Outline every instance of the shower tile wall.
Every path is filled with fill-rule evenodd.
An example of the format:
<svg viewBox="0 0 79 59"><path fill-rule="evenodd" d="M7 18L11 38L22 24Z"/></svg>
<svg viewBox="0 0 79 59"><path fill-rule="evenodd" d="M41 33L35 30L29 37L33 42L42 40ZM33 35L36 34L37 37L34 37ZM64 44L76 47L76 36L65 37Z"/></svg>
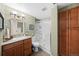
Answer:
<svg viewBox="0 0 79 59"><path fill-rule="evenodd" d="M38 21L37 23L36 21L35 28L36 28L35 31L36 29L35 37L34 41L36 41L40 43L40 48L41 48L45 51L49 53L50 53L50 21Z"/></svg>
<svg viewBox="0 0 79 59"><path fill-rule="evenodd" d="M35 41L39 42L40 44L40 40L42 39L42 34L41 27L39 23L40 22L36 22L35 27L35 32L36 30L35 35Z"/></svg>

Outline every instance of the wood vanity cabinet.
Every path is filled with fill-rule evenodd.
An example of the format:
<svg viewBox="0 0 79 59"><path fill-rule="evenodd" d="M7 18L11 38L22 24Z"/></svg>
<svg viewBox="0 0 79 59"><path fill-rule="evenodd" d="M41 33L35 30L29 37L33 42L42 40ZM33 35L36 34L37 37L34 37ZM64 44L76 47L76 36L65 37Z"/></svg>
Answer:
<svg viewBox="0 0 79 59"><path fill-rule="evenodd" d="M31 44L32 41L30 37L28 40L24 40L24 55L31 55L32 53L32 42Z"/></svg>
<svg viewBox="0 0 79 59"><path fill-rule="evenodd" d="M14 56L15 55L14 52L15 51L14 47L10 47L12 48L8 48L2 51L2 55L5 56Z"/></svg>
<svg viewBox="0 0 79 59"><path fill-rule="evenodd" d="M14 55L17 56L23 56L23 41L18 41L20 42L16 42L15 47L14 46L15 51Z"/></svg>
<svg viewBox="0 0 79 59"><path fill-rule="evenodd" d="M10 44L4 45L2 47L2 55L5 56L27 56L32 54L32 42L31 38L27 38L29 39L25 39L21 41L15 42Z"/></svg>

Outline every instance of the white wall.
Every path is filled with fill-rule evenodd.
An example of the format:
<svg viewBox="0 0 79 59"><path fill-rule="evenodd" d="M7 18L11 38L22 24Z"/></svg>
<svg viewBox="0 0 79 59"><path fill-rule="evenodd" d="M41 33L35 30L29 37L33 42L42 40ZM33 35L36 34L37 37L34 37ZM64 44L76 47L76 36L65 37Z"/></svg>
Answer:
<svg viewBox="0 0 79 59"><path fill-rule="evenodd" d="M57 29L58 31L58 27L57 24L58 26L57 15L58 15L57 12L57 6L56 3L53 7L52 5L51 12L51 27L52 25L51 30L51 51L52 55L57 56L58 54L58 35L57 37L58 34Z"/></svg>
<svg viewBox="0 0 79 59"><path fill-rule="evenodd" d="M40 40L40 44L42 49L50 54L50 37L51 25L50 19L46 20L45 18L45 20L40 22L41 29L42 35L42 39Z"/></svg>
<svg viewBox="0 0 79 59"><path fill-rule="evenodd" d="M40 42L41 38L42 40L42 34L40 26L41 28L40 23L41 22L36 22L35 25L35 34L32 39L33 42Z"/></svg>
<svg viewBox="0 0 79 59"><path fill-rule="evenodd" d="M57 29L58 31L58 26L56 25L58 25L57 21L58 23L57 18L57 14L58 16L57 11L57 5L54 5L50 7L51 11L50 9L50 15L51 15L49 19L44 19L40 21L41 22L37 24L38 29L37 30L38 34L37 32L35 35L37 38L34 40L37 41L41 44L41 48L45 51L49 53L51 53L51 55L56 56L58 55L58 35L57 37L58 34ZM50 39L50 34L51 34L51 38ZM51 23L50 24L50 22L51 22ZM50 31L50 29L51 29L51 30ZM51 33L50 33L50 32L51 32Z"/></svg>
<svg viewBox="0 0 79 59"><path fill-rule="evenodd" d="M35 40L33 38L33 42L34 41L36 41L40 43L40 48L50 54L50 35L51 27L51 23L50 19L45 19L43 20L42 20L38 22L36 22L36 29Z"/></svg>

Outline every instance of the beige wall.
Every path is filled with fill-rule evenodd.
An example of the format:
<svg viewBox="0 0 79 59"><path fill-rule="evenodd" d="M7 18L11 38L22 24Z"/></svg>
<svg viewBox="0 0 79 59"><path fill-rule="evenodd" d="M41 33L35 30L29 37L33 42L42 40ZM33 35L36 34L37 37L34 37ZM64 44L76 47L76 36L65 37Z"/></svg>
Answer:
<svg viewBox="0 0 79 59"><path fill-rule="evenodd" d="M20 15L24 14L25 16L24 22L27 24L25 24L25 28L22 30L26 31L24 32L25 34L28 30L28 34L31 35L35 32L33 31L29 31L29 24L31 24L35 25L35 17L32 16L27 14L14 9L3 4L0 4L0 9L3 16L4 16L5 22L6 23L5 26L6 29L6 25L7 23L7 27L10 27L8 23L9 19L10 21L11 19L12 18L10 14L12 11L16 11L18 15L22 16Z"/></svg>
<svg viewBox="0 0 79 59"><path fill-rule="evenodd" d="M3 30L0 30L0 56L1 54L1 44L3 40ZM2 11L3 6L1 4L0 7L0 12L3 12L3 9ZM2 7L2 8L1 9L1 7Z"/></svg>
<svg viewBox="0 0 79 59"><path fill-rule="evenodd" d="M0 31L0 56L1 54L1 44L3 41L3 31Z"/></svg>
<svg viewBox="0 0 79 59"><path fill-rule="evenodd" d="M58 13L57 15L57 7L56 3L53 7L52 5L51 14L51 23L52 21L51 26L52 26L51 29L51 54L55 56L59 55L58 54L58 35L57 37L58 33L57 30L58 28L57 23L58 25L57 21L58 23L57 17Z"/></svg>

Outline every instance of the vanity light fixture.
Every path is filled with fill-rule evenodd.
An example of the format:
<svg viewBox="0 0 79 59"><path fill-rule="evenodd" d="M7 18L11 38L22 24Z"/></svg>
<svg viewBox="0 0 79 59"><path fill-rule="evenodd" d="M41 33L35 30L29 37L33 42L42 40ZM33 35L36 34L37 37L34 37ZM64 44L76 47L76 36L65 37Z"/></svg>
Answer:
<svg viewBox="0 0 79 59"><path fill-rule="evenodd" d="M12 12L15 16L17 13L16 11L12 11Z"/></svg>
<svg viewBox="0 0 79 59"><path fill-rule="evenodd" d="M23 21L24 17L25 18L24 16L26 15L22 14L21 16Z"/></svg>
<svg viewBox="0 0 79 59"><path fill-rule="evenodd" d="M18 13L16 11L12 11L11 10L10 15L13 15L14 18L20 18L21 16L22 20L26 17L23 17L26 15L22 14L20 16L16 14Z"/></svg>
<svg viewBox="0 0 79 59"><path fill-rule="evenodd" d="M10 15L13 15L14 19L16 17L17 13L16 11L12 11L11 10Z"/></svg>
<svg viewBox="0 0 79 59"><path fill-rule="evenodd" d="M10 15L12 15L16 16L17 12L16 11L12 11L11 10Z"/></svg>

